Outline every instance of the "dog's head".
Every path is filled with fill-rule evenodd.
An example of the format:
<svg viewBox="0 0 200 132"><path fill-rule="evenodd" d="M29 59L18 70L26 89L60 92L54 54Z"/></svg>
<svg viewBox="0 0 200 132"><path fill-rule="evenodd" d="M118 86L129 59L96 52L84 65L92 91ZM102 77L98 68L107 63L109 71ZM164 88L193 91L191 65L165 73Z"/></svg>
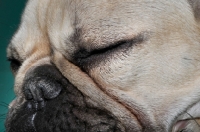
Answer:
<svg viewBox="0 0 200 132"><path fill-rule="evenodd" d="M6 123L7 132L24 132L31 131L35 132L48 131L123 131L165 132L170 131L176 132L181 131L200 131L199 125L200 111L200 11L200 2L197 0L183 0L179 1L169 0L146 0L142 1L136 0L130 0L120 1L112 0L108 1L70 0L30 0L27 5L23 15L21 24L19 29L13 37L7 51L15 78L15 91L17 98L11 103Z"/></svg>

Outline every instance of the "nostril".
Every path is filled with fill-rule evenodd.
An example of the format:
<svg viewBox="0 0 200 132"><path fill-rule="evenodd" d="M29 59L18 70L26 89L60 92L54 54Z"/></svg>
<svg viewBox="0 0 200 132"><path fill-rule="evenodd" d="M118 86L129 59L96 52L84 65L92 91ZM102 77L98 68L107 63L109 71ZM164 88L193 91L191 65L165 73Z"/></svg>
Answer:
<svg viewBox="0 0 200 132"><path fill-rule="evenodd" d="M31 93L30 89L28 89L24 88L24 94L26 99L29 100L33 99L33 97Z"/></svg>
<svg viewBox="0 0 200 132"><path fill-rule="evenodd" d="M42 92L38 86L37 85L37 84L40 79L40 78L37 77L35 78L36 77L32 78L26 79L24 84L23 87L24 94L26 99L29 100L33 100L39 102L43 100L42 93Z"/></svg>

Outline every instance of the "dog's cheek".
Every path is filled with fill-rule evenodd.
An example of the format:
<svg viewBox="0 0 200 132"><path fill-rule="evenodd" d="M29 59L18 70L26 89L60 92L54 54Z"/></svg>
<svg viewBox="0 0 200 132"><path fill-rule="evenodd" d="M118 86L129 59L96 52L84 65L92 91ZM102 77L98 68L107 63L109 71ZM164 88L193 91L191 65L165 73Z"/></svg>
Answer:
<svg viewBox="0 0 200 132"><path fill-rule="evenodd" d="M119 89L123 91L131 90L132 89L135 84L136 86L137 81L141 79L147 72L151 70L150 66L147 67L148 63L148 59L146 55L145 54L146 50L140 47L136 47L125 54L123 53L119 53L114 55L107 60L101 62L97 65L93 66L92 68L87 71L90 75L95 81L97 83L104 89Z"/></svg>

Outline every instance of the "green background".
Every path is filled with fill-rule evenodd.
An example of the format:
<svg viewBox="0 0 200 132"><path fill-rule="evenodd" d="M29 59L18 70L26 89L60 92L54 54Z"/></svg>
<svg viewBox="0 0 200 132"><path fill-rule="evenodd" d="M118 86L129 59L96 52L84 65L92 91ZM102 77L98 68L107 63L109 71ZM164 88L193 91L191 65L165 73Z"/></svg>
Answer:
<svg viewBox="0 0 200 132"><path fill-rule="evenodd" d="M9 43L12 36L17 29L18 28L21 17L22 12L24 8L26 1L27 0L0 0L0 132L4 132L5 131L4 124L5 119L7 110L8 110L7 106L15 97L13 90L13 86L14 80L11 72L9 66L9 62L7 61L6 54L6 48Z"/></svg>

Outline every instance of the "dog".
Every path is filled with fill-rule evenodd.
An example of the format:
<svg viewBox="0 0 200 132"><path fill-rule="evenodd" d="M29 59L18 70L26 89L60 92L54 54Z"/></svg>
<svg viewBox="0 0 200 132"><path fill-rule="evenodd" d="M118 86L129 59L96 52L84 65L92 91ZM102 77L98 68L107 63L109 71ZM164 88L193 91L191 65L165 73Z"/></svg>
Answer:
<svg viewBox="0 0 200 132"><path fill-rule="evenodd" d="M104 0L100 1L80 0L29 0L26 5L19 28L13 37L7 49L7 56L11 66L12 71L15 77L15 83L14 90L16 94L16 98L10 104L5 125L7 132L110 132L191 132L200 132L200 14L200 0L182 0L178 1L170 0L141 0L126 0L122 1L118 0Z"/></svg>

